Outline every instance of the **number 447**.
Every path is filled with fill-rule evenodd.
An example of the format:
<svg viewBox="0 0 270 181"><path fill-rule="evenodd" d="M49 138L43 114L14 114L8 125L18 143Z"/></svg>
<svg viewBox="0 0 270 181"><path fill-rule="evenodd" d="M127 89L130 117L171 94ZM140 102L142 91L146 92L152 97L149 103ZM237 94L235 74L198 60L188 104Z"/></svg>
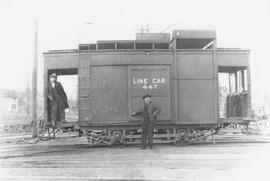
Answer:
<svg viewBox="0 0 270 181"><path fill-rule="evenodd" d="M156 89L157 88L157 84L152 84L154 85L150 84L149 85L145 85L141 88L146 89Z"/></svg>

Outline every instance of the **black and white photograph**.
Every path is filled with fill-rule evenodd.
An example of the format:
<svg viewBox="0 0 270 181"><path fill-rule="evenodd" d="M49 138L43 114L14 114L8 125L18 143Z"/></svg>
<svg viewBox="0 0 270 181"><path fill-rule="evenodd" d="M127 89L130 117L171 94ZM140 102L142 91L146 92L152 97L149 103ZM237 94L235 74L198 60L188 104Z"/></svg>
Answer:
<svg viewBox="0 0 270 181"><path fill-rule="evenodd" d="M71 181L104 180L217 181L269 181L270 157L270 70L270 0L264 0L92 0L0 0L0 181Z"/></svg>

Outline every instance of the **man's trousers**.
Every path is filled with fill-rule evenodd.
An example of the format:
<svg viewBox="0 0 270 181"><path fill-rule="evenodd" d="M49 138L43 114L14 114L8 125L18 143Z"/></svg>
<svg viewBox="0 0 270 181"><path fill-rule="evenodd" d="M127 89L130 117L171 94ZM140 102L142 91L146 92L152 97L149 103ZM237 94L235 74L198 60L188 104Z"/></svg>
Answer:
<svg viewBox="0 0 270 181"><path fill-rule="evenodd" d="M58 122L65 121L65 110L64 103L61 101L52 101L51 104L51 121L52 125L54 125Z"/></svg>
<svg viewBox="0 0 270 181"><path fill-rule="evenodd" d="M154 123L152 123L148 122L150 123L143 123L142 128L142 148L146 148L148 144L149 149L150 148L154 147L153 146L153 135L154 127Z"/></svg>

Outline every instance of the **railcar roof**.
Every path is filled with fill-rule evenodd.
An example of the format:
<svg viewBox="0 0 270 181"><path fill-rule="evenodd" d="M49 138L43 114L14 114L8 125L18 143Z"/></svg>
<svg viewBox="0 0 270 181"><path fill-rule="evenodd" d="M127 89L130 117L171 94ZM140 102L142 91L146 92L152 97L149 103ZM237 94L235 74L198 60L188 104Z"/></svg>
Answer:
<svg viewBox="0 0 270 181"><path fill-rule="evenodd" d="M194 50L202 49L200 50L210 49L214 48L216 40L216 30L173 30L171 39L170 37L171 33L136 33L136 40L99 40L94 43L88 44L79 44L78 49L58 50L51 50L44 53L75 53L81 51L92 51L101 50L105 51L128 50L168 50L172 49L183 50L191 50L196 49ZM243 51L239 48L218 48L216 46L217 50L224 51Z"/></svg>

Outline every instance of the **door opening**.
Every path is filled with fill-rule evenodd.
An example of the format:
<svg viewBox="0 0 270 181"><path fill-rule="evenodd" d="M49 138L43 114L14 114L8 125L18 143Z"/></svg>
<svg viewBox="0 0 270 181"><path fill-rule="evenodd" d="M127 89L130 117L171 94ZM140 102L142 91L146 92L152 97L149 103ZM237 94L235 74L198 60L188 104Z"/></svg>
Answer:
<svg viewBox="0 0 270 181"><path fill-rule="evenodd" d="M220 118L231 117L246 117L248 114L248 96L247 71L247 67L219 67L218 80L219 78L219 116Z"/></svg>
<svg viewBox="0 0 270 181"><path fill-rule="evenodd" d="M67 102L69 106L65 111L65 121L68 122L77 122L78 120L78 69L49 69L48 72L48 84L50 84L50 80L49 76L54 72L57 76L57 82L60 82L66 94L67 98ZM48 120L50 123L51 119L51 106L49 98L47 98L47 114Z"/></svg>

